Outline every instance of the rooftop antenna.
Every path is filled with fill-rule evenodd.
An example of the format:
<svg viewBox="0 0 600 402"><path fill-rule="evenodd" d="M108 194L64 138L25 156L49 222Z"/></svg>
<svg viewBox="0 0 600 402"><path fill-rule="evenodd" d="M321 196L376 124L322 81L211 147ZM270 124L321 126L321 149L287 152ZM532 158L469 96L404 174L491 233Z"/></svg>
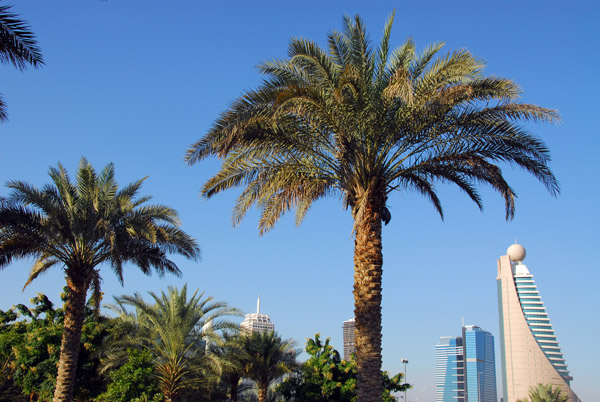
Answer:
<svg viewBox="0 0 600 402"><path fill-rule="evenodd" d="M466 326L464 324L464 315L462 318L462 327Z"/></svg>
<svg viewBox="0 0 600 402"><path fill-rule="evenodd" d="M261 314L260 313L260 296L258 296L257 305L257 315Z"/></svg>

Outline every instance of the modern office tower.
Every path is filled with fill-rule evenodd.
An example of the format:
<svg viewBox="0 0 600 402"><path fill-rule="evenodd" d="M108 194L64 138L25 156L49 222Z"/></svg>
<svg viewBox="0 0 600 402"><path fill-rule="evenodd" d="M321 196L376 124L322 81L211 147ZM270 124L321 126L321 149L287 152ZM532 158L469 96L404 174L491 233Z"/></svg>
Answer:
<svg viewBox="0 0 600 402"><path fill-rule="evenodd" d="M569 397L569 402L581 401L570 388L571 377L544 306L534 281L533 276L522 262L526 255L525 249L520 244L513 244L507 249L507 254L500 257L498 261L498 275L497 279L502 361L504 402L515 402L519 399L527 398L529 389L541 383L560 387Z"/></svg>
<svg viewBox="0 0 600 402"><path fill-rule="evenodd" d="M436 402L465 402L465 387L464 354L463 341L462 337L441 337L439 342L436 346Z"/></svg>
<svg viewBox="0 0 600 402"><path fill-rule="evenodd" d="M353 318L349 320L343 322L343 358L347 361L353 352L354 354L356 350L355 343L355 319Z"/></svg>
<svg viewBox="0 0 600 402"><path fill-rule="evenodd" d="M463 343L465 367L465 388L466 396L465 401L470 402L497 402L496 378L495 363L494 340L492 334L474 325L463 326Z"/></svg>
<svg viewBox="0 0 600 402"><path fill-rule="evenodd" d="M257 310L256 314L246 314L244 321L240 325L241 328L249 332L262 332L260 333L270 332L274 331L274 325L271 321L269 316L264 314L260 314L260 296L257 302Z"/></svg>

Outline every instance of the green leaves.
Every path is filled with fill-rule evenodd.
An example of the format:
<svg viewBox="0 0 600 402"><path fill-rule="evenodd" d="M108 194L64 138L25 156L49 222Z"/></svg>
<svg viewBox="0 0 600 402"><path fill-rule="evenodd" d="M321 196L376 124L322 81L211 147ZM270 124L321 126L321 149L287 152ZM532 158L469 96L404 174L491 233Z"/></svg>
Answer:
<svg viewBox="0 0 600 402"><path fill-rule="evenodd" d="M561 390L561 388L557 386L553 386L552 384L541 384L541 383L536 386L530 388L529 393L530 402L566 402L569 400L569 396Z"/></svg>
<svg viewBox="0 0 600 402"><path fill-rule="evenodd" d="M301 366L295 375L289 377L277 388L287 400L321 402L329 401L344 402L356 402L356 385L357 365L353 357L348 360L342 360L337 350L330 345L330 338L322 340L319 333L312 339L307 339L305 350L310 357ZM391 392L403 391L407 386L402 383L404 374L400 373L390 378L385 371L382 376L384 387L383 401L388 402L396 401Z"/></svg>
<svg viewBox="0 0 600 402"><path fill-rule="evenodd" d="M41 400L51 400L56 383L57 367L59 359L62 334L64 313L63 309L55 309L52 302L43 294L39 294L31 300L33 307L22 305L16 306L17 314L12 309L8 312L0 312L0 318L4 317L0 330L0 392L3 380L14 384L22 394L35 396ZM77 370L76 395L81 399L89 400L98 394L104 385L102 378L98 377L96 372L99 362L96 356L100 345L106 334L108 324L105 319L95 319L92 309L86 308L86 316L82 332L81 345Z"/></svg>

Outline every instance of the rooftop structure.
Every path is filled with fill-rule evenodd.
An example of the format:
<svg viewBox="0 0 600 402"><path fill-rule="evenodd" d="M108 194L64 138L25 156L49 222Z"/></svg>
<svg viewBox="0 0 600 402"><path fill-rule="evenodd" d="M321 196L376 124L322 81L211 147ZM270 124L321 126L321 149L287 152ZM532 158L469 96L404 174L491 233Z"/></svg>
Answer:
<svg viewBox="0 0 600 402"><path fill-rule="evenodd" d="M260 313L260 296L257 301L257 310L256 314L246 314L244 320L239 326L244 330L250 332L262 332L260 333L270 332L274 331L274 325L271 321L270 316Z"/></svg>

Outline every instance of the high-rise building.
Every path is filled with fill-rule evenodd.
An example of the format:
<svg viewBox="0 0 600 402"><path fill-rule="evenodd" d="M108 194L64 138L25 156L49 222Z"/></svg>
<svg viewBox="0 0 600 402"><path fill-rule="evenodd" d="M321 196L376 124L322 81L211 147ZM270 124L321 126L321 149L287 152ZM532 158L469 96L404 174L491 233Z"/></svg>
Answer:
<svg viewBox="0 0 600 402"><path fill-rule="evenodd" d="M474 325L462 326L462 337L441 337L439 342L436 346L436 402L497 402L497 397L495 375L494 342L492 334Z"/></svg>
<svg viewBox="0 0 600 402"><path fill-rule="evenodd" d="M569 385L572 380L544 305L531 273L522 262L527 254L524 247L518 244L513 244L507 249L507 254L500 257L498 261L498 274L497 278L499 317L500 323L504 402L515 402L528 397L529 388L541 383L560 387L569 398L569 402L580 401Z"/></svg>
<svg viewBox="0 0 600 402"><path fill-rule="evenodd" d="M345 360L349 359L352 353L355 353L356 349L355 344L355 319L353 318L349 320L343 322L343 356Z"/></svg>
<svg viewBox="0 0 600 402"><path fill-rule="evenodd" d="M274 331L274 325L271 321L270 316L264 314L260 314L260 296L257 301L257 310L256 314L246 314L244 320L239 326L244 330L250 332L262 332L260 333L270 332Z"/></svg>
<svg viewBox="0 0 600 402"><path fill-rule="evenodd" d="M465 386L466 396L465 401L470 402L497 402L495 359L494 342L494 338L490 332L486 331L475 325L463 326L463 340L465 367Z"/></svg>
<svg viewBox="0 0 600 402"><path fill-rule="evenodd" d="M441 337L439 342L436 346L436 402L465 402L465 389L464 384L465 380L464 361L464 354L463 341L462 337Z"/></svg>

